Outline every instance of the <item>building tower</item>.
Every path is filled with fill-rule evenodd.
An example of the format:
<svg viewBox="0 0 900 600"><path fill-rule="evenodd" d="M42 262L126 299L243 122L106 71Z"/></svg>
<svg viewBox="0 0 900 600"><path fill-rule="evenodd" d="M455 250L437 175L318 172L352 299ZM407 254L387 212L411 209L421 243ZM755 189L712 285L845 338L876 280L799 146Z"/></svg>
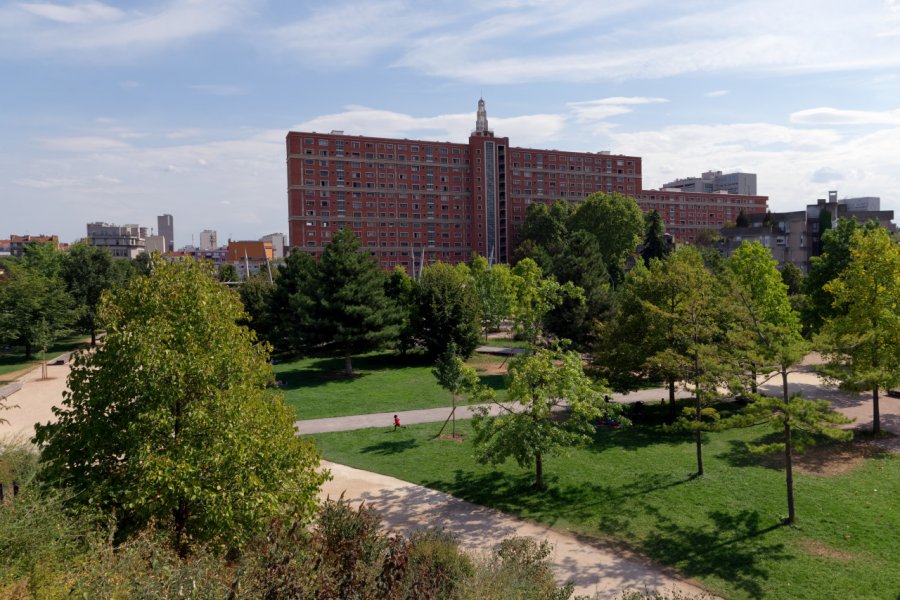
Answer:
<svg viewBox="0 0 900 600"><path fill-rule="evenodd" d="M493 132L489 129L484 98L480 98L478 103L476 123L476 129L472 134L481 136L488 135L493 135Z"/></svg>
<svg viewBox="0 0 900 600"><path fill-rule="evenodd" d="M164 237L169 252L174 252L175 245L174 242L174 227L172 214L166 214L158 216L157 220L158 228L157 226L158 234Z"/></svg>

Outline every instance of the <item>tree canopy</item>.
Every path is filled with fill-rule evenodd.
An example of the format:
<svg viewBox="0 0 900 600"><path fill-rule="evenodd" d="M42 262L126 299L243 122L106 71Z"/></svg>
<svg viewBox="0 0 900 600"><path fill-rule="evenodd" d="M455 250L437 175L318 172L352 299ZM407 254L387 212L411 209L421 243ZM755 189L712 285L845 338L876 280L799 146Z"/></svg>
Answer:
<svg viewBox="0 0 900 600"><path fill-rule="evenodd" d="M429 354L436 357L445 352L452 342L460 356L466 357L470 356L478 344L480 328L479 298L472 278L467 267L463 265L452 266L446 263L436 263L425 268L420 281L417 294L416 329Z"/></svg>
<svg viewBox="0 0 900 600"><path fill-rule="evenodd" d="M127 288L103 296L99 311L100 322L107 332L104 344L93 353L80 353L75 360L61 407L53 409L58 421L37 426L35 440L42 448L43 476L55 485L69 489L71 503L95 506L114 515L123 534L153 522L172 529L178 549L186 551L191 540L212 541L227 547L238 546L279 513L306 519L311 512L324 475L317 471L318 456L311 443L294 435L293 415L270 385L273 381L267 347L256 342L253 332L235 323L246 317L235 294L223 289L206 266L189 261L184 263L159 262L149 276L134 278Z"/></svg>

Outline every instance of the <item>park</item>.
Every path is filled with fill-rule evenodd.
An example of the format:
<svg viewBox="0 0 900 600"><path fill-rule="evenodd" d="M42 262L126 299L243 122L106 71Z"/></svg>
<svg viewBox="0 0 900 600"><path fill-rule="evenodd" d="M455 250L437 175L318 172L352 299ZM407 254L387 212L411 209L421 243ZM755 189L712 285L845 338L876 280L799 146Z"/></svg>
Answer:
<svg viewBox="0 0 900 600"><path fill-rule="evenodd" d="M142 586L140 556L164 554L172 565L163 586L199 576L209 590L241 586L279 597L298 586L399 594L430 582L433 597L476 597L491 580L522 581L531 597L757 598L892 597L900 586L897 552L900 402L884 393L896 384L897 244L881 231L856 226L842 241L847 259L821 289L832 296L832 309L813 312L804 298L791 297L766 248L747 243L726 260L692 246L638 259L626 269L641 228L604 262L593 232L580 230L545 268L526 256L510 268L476 256L469 264L428 266L414 278L401 271L382 275L350 232L338 235L318 263L299 253L290 256L274 281L250 281L236 291L222 286L207 264L151 260L148 271L100 293L91 325L101 332L95 347L20 376L2 403L3 479L14 490L0 513L0 531L19 552L4 557L4 586L61 586L72 569L79 590ZM595 217L627 201L599 197L583 204ZM586 256L607 274L600 280L570 263ZM333 544L360 543L351 561ZM55 358L45 335L35 347L44 358ZM303 565L318 565L309 580ZM0 298L15 309L15 295Z"/></svg>

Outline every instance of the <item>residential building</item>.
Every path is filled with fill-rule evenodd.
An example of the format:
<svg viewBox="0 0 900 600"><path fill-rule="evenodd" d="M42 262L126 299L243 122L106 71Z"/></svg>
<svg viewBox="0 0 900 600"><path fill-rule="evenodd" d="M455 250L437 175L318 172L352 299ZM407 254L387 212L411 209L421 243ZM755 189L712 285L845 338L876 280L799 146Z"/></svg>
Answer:
<svg viewBox="0 0 900 600"><path fill-rule="evenodd" d="M484 101L479 99L475 128L467 142L461 143L345 135L341 130L328 133L288 132L286 142L288 175L289 237L291 247L319 256L333 234L343 227L350 228L385 269L400 266L412 271L417 260L457 263L468 259L474 251L503 263L511 258L528 203L566 199L577 202L596 191L637 195L642 189L641 158L600 152L579 152L511 147L509 138L496 136L489 126Z"/></svg>
<svg viewBox="0 0 900 600"><path fill-rule="evenodd" d="M226 262L234 264L242 278L255 273L262 269L271 268L271 263L274 259L274 249L270 241L229 241L227 248Z"/></svg>
<svg viewBox="0 0 900 600"><path fill-rule="evenodd" d="M48 243L52 244L55 248L59 248L59 240L57 235L45 235L10 235L9 244L9 255L16 257L21 257L24 253L25 247L31 243L39 243L43 244Z"/></svg>
<svg viewBox="0 0 900 600"><path fill-rule="evenodd" d="M260 241L267 241L271 243L273 248L273 255L276 260L284 258L287 245L287 236L283 233L271 233L260 238Z"/></svg>
<svg viewBox="0 0 900 600"><path fill-rule="evenodd" d="M207 230L209 229L201 231L199 239L199 248L202 250L212 250L218 248L217 237L217 232L214 230Z"/></svg>
<svg viewBox="0 0 900 600"><path fill-rule="evenodd" d="M157 229L158 235L164 236L166 240L167 250L170 252L174 251L175 246L174 239L174 225L173 216L169 214L164 214L157 217Z"/></svg>
<svg viewBox="0 0 900 600"><path fill-rule="evenodd" d="M665 188L660 190L643 190L635 196L642 211L658 210L665 224L667 232L672 234L678 242L694 242L701 231L708 230L716 231L729 224L733 224L741 212L747 215L765 215L768 204L768 197L764 196L731 194L723 192L708 193L683 191Z"/></svg>
<svg viewBox="0 0 900 600"><path fill-rule="evenodd" d="M174 260L182 258L190 258L195 260L211 262L216 269L228 261L228 252L226 248L216 248L207 250L191 246L185 246L179 250L172 252L168 252L163 255L163 259Z"/></svg>
<svg viewBox="0 0 900 600"><path fill-rule="evenodd" d="M10 239L0 239L0 256L8 256L11 254L10 249Z"/></svg>
<svg viewBox="0 0 900 600"><path fill-rule="evenodd" d="M142 252L146 251L146 240L148 236L148 231L146 227L141 227L135 224L119 225L98 222L87 224L87 236L88 244L92 246L104 247L110 250L113 257L133 259Z"/></svg>
<svg viewBox="0 0 900 600"><path fill-rule="evenodd" d="M720 171L708 171L703 173L698 177L681 178L665 184L661 188L678 190L686 192L699 192L704 193L725 192L731 194L750 196L757 196L756 174L735 172L724 174Z"/></svg>
<svg viewBox="0 0 900 600"><path fill-rule="evenodd" d="M788 261L808 273L811 258L822 253L821 236L825 229L835 226L840 218L852 218L861 223L874 221L891 231L895 231L893 211L880 211L880 198L873 197L838 199L837 191L830 191L828 199L820 199L814 204L807 205L805 210L781 213L747 214L749 227L727 227L720 230L723 237L723 251L728 257L745 241L756 241L772 250L773 258L779 262L779 267Z"/></svg>

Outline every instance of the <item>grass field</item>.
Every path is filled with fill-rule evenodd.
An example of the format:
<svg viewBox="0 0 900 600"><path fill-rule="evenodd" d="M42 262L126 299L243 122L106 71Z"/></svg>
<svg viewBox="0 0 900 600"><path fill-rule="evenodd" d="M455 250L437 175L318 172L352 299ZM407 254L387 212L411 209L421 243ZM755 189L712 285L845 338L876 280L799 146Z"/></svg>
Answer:
<svg viewBox="0 0 900 600"><path fill-rule="evenodd" d="M798 526L783 527L780 520L786 514L783 473L771 459L747 456L743 443L770 434L762 427L727 431L710 435L704 449L705 477L691 478L695 467L694 447L689 438L664 432L654 424L637 425L630 429L600 431L591 446L544 461L549 490L538 494L530 489L533 475L511 461L496 468L474 464L471 445L431 439L440 424L414 425L388 436L383 429L316 435L316 441L328 460L391 475L553 526L626 545L701 582L712 592L727 598L880 598L896 600L900 583L900 457L878 453L852 462L856 466L838 474L795 473ZM457 422L457 429L468 435L469 422Z"/></svg>
<svg viewBox="0 0 900 600"><path fill-rule="evenodd" d="M433 363L423 355L416 353L403 357L390 352L353 357L353 365L356 375L350 379L343 375L344 362L342 357L332 358L308 358L274 365L275 376L283 382L286 402L294 408L299 419L307 419L449 406L452 402L450 394L438 385L431 371ZM504 357L475 355L467 362L479 371L482 382L496 390L499 399L505 398L503 375L497 372L497 367L504 363Z"/></svg>
<svg viewBox="0 0 900 600"><path fill-rule="evenodd" d="M24 352L20 347L15 347L10 351L0 351L0 381L12 379L13 375L24 369L37 365L41 362L37 360L26 361L24 357ZM74 350L90 340L81 335L63 339L58 341L49 348L46 354L47 359L51 360L59 355Z"/></svg>

